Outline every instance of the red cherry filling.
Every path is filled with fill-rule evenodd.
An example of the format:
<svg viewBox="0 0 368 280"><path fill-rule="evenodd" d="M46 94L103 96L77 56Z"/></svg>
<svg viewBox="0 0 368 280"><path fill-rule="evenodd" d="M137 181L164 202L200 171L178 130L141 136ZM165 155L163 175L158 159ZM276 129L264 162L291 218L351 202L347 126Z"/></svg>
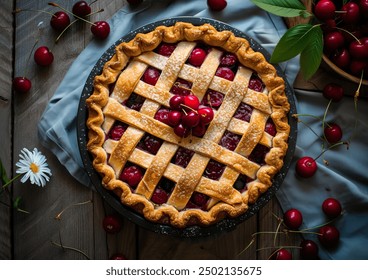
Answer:
<svg viewBox="0 0 368 280"><path fill-rule="evenodd" d="M224 53L222 57L221 58L220 62L220 66L231 67L235 66L237 64L238 60L235 54L229 53Z"/></svg>
<svg viewBox="0 0 368 280"><path fill-rule="evenodd" d="M234 188L241 192L243 192L247 190L247 183L251 182L253 180L245 175L241 174L240 174L234 184Z"/></svg>
<svg viewBox="0 0 368 280"><path fill-rule="evenodd" d="M191 197L190 200L191 204L189 203L188 202L187 208L197 208L198 207L200 208L205 209L205 207L209 199L210 198L206 195L198 192L194 192ZM193 207L193 205L192 204L194 204L195 206Z"/></svg>
<svg viewBox="0 0 368 280"><path fill-rule="evenodd" d="M211 159L208 163L203 175L208 178L214 180L219 180L226 166L216 161Z"/></svg>
<svg viewBox="0 0 368 280"><path fill-rule="evenodd" d="M157 52L162 55L168 57L172 54L176 47L176 44L163 43L158 47Z"/></svg>
<svg viewBox="0 0 368 280"><path fill-rule="evenodd" d="M142 80L148 84L153 85L155 85L157 82L160 76L161 72L157 69L152 67L148 67L144 73L142 79Z"/></svg>
<svg viewBox="0 0 368 280"><path fill-rule="evenodd" d="M117 141L120 140L120 139L125 131L126 131L127 127L127 125L120 123L115 123L113 127L110 130L108 134L108 137L113 140Z"/></svg>
<svg viewBox="0 0 368 280"><path fill-rule="evenodd" d="M213 90L208 90L202 100L201 104L204 105L209 106L216 109L220 107L223 101L224 97L225 96L221 93Z"/></svg>
<svg viewBox="0 0 368 280"><path fill-rule="evenodd" d="M188 59L188 62L194 66L197 67L201 66L205 59L207 55L206 51L203 49L198 47L193 49Z"/></svg>
<svg viewBox="0 0 368 280"><path fill-rule="evenodd" d="M250 121L251 115L253 111L253 108L250 106L244 103L241 103L238 108L234 115L234 119L235 118L248 122Z"/></svg>
<svg viewBox="0 0 368 280"><path fill-rule="evenodd" d="M262 92L264 89L264 85L260 78L255 74L252 74L252 75L249 82L248 87L253 90L258 92Z"/></svg>
<svg viewBox="0 0 368 280"><path fill-rule="evenodd" d="M170 110L165 108L160 108L162 109L159 109L156 113L154 117L155 119L160 121L168 125L170 125L169 120L169 114Z"/></svg>
<svg viewBox="0 0 368 280"><path fill-rule="evenodd" d="M177 151L173 157L172 162L173 163L178 165L184 168L186 168L191 159L194 154L194 152L188 149L181 147L179 147Z"/></svg>
<svg viewBox="0 0 368 280"><path fill-rule="evenodd" d="M267 147L260 144L257 144L250 155L249 155L248 159L260 165L266 164L265 163L265 158L270 149L270 148Z"/></svg>
<svg viewBox="0 0 368 280"><path fill-rule="evenodd" d="M266 132L272 136L275 136L277 132L276 127L272 120L273 119L268 119L265 126L265 132Z"/></svg>
<svg viewBox="0 0 368 280"><path fill-rule="evenodd" d="M227 80L233 81L235 76L234 72L229 68L227 67L219 67L216 72L215 75L219 77L223 78Z"/></svg>
<svg viewBox="0 0 368 280"><path fill-rule="evenodd" d="M138 166L132 165L131 166L125 167L122 172L119 178L121 180L127 183L131 188L135 188L143 178L143 174L144 172Z"/></svg>
<svg viewBox="0 0 368 280"><path fill-rule="evenodd" d="M152 193L151 201L157 204L162 204L167 202L169 196L167 192L161 188L160 187L156 187L158 188L155 188L153 195Z"/></svg>
<svg viewBox="0 0 368 280"><path fill-rule="evenodd" d="M221 139L219 144L224 147L232 151L234 151L238 144L241 138L241 136L233 133L229 131L225 131L225 132Z"/></svg>
<svg viewBox="0 0 368 280"><path fill-rule="evenodd" d="M145 98L137 94L133 93L130 96L124 103L128 108L138 111L140 110L145 100Z"/></svg>
<svg viewBox="0 0 368 280"><path fill-rule="evenodd" d="M156 155L158 151L162 144L162 140L152 135L148 134L144 136L139 143L138 142L137 148L139 148L150 153L151 154Z"/></svg>
<svg viewBox="0 0 368 280"><path fill-rule="evenodd" d="M184 96L189 95L191 92L192 83L188 81L178 78L174 84L173 85L170 91L172 93L175 95Z"/></svg>

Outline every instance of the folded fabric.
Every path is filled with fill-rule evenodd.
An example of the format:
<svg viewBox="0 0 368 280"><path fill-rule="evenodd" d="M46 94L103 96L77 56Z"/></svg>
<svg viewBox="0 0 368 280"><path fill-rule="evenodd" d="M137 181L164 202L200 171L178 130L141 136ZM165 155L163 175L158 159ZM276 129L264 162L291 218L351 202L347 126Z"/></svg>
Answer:
<svg viewBox="0 0 368 280"><path fill-rule="evenodd" d="M189 16L210 18L222 21L243 32L258 42L271 53L286 29L282 19L264 12L249 1L237 0L229 0L226 9L220 12L210 12L204 0L194 0L190 1L180 0L173 1L162 0L160 1L145 1L134 9L127 6L117 12L109 21L112 32L105 41L92 41L74 62L51 99L39 122L39 136L41 143L52 151L73 177L83 184L91 187L90 180L84 169L78 148L76 121L79 101L86 79L96 62L107 49L128 32L148 23L178 16ZM367 139L367 124L358 122L359 134L355 137L348 152L343 146L325 153L331 163L328 167L319 160L319 169L316 176L311 179L305 180L295 177L295 172L291 169L277 195L283 209L298 208L303 212L305 228L324 223L324 218L320 206L325 197L334 196L341 201L346 213L336 224L341 231L341 243L335 251L320 250L321 259L361 259L368 258L368 253L362 250L362 244L368 240L367 227L368 220L363 217L367 212L367 177L364 173L368 165L368 159L363 156L364 146L363 139ZM307 127L300 124L298 138L298 147L294 158L293 167L297 158L305 154L318 155L321 149L321 142ZM298 111L321 116L327 104L325 100L319 95L296 91ZM331 107L335 111L327 116L332 119L337 119L340 125L351 130L355 117L352 99ZM298 59L296 58L280 65L291 85L299 69ZM310 118L305 121L317 131L321 129L320 124L315 118ZM362 113L368 109L366 102L362 101L359 106ZM315 239L315 236L304 235L308 238ZM359 120L364 120L361 112ZM346 136L353 132L347 131Z"/></svg>

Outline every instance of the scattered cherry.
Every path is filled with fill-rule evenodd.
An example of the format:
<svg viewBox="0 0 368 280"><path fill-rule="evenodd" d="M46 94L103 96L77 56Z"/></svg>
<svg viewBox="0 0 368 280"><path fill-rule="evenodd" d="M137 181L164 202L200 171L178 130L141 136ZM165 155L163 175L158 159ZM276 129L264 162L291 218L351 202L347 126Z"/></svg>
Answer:
<svg viewBox="0 0 368 280"><path fill-rule="evenodd" d="M126 256L125 255L120 253L116 253L116 254L111 255L110 260L127 260Z"/></svg>
<svg viewBox="0 0 368 280"><path fill-rule="evenodd" d="M105 21L98 21L94 23L91 26L91 31L96 38L102 40L108 37L110 32L110 28L109 24Z"/></svg>
<svg viewBox="0 0 368 280"><path fill-rule="evenodd" d="M333 19L335 15L336 8L334 3L332 1L326 0L319 0L315 6L314 11L315 16L320 20L325 21L323 20Z"/></svg>
<svg viewBox="0 0 368 280"><path fill-rule="evenodd" d="M184 101L183 104L188 107L194 110L197 110L199 108L200 102L197 96L193 95L188 95L184 97Z"/></svg>
<svg viewBox="0 0 368 280"><path fill-rule="evenodd" d="M57 11L59 12L54 13L52 17L51 16L50 24L53 29L59 32L63 31L70 23L70 19L68 14L66 12L62 11Z"/></svg>
<svg viewBox="0 0 368 280"><path fill-rule="evenodd" d="M179 123L175 128L174 126L174 133L180 137L185 138L189 136L190 134L190 129L182 124L183 123Z"/></svg>
<svg viewBox="0 0 368 280"><path fill-rule="evenodd" d="M292 260L292 255L290 251L284 248L282 248L272 253L272 254L270 258L272 260Z"/></svg>
<svg viewBox="0 0 368 280"><path fill-rule="evenodd" d="M72 8L72 13L80 17L85 17L91 13L91 8L86 1L79 1L75 3Z"/></svg>
<svg viewBox="0 0 368 280"><path fill-rule="evenodd" d="M181 119L182 120L182 124L187 127L190 128L196 127L199 123L200 121L200 117L196 111L189 111L189 112L183 115Z"/></svg>
<svg viewBox="0 0 368 280"><path fill-rule="evenodd" d="M180 95L175 95L171 97L169 101L170 108L174 110L181 110L182 108L181 106L184 102L184 97Z"/></svg>
<svg viewBox="0 0 368 280"><path fill-rule="evenodd" d="M319 233L318 238L322 245L326 247L327 248L332 248L337 246L339 242L340 236L340 234L338 230L335 226L329 225L325 225L319 229Z"/></svg>
<svg viewBox="0 0 368 280"><path fill-rule="evenodd" d="M106 232L110 234L114 234L118 233L121 229L122 227L122 223L121 219L118 215L114 214L112 214L104 217L103 222L103 227Z"/></svg>
<svg viewBox="0 0 368 280"><path fill-rule="evenodd" d="M180 111L170 111L168 115L168 121L171 126L176 126L181 122L183 115Z"/></svg>
<svg viewBox="0 0 368 280"><path fill-rule="evenodd" d="M304 157L302 157L297 161L296 166L296 171L298 175L304 178L308 178L313 176L317 170L317 166L316 162L313 158L306 156Z"/></svg>
<svg viewBox="0 0 368 280"><path fill-rule="evenodd" d="M327 140L330 144L334 144L339 142L341 140L342 136L342 131L339 125L333 123L327 125L324 130L324 134Z"/></svg>
<svg viewBox="0 0 368 280"><path fill-rule="evenodd" d="M15 92L22 93L27 93L31 89L32 85L31 81L28 78L24 77L15 77L12 84L15 91Z"/></svg>
<svg viewBox="0 0 368 280"><path fill-rule="evenodd" d="M322 209L326 216L333 219L334 218L339 217L337 216L341 215L342 209L340 202L337 199L333 198L328 198L324 200L322 204Z"/></svg>
<svg viewBox="0 0 368 280"><path fill-rule="evenodd" d="M318 253L319 249L317 244L314 241L305 239L307 240L303 240L300 245L301 249L300 250L300 258L303 260L316 260L319 258Z"/></svg>
<svg viewBox="0 0 368 280"><path fill-rule="evenodd" d="M37 64L41 66L48 66L53 63L54 58L53 54L49 49L48 47L44 46L39 46L41 47L37 48L34 54L34 59L36 63Z"/></svg>
<svg viewBox="0 0 368 280"><path fill-rule="evenodd" d="M288 210L284 213L283 218L284 223L289 229L293 230L297 230L302 224L303 220L302 213L298 210L294 208Z"/></svg>
<svg viewBox="0 0 368 280"><path fill-rule="evenodd" d="M337 84L333 83L327 83L323 89L323 95L326 99L330 100L330 99L334 102L338 102L342 99L344 95L344 91L343 87Z"/></svg>
<svg viewBox="0 0 368 280"><path fill-rule="evenodd" d="M201 66L205 59L207 54L206 51L201 48L194 48L191 53L188 59L188 62L194 66L198 67Z"/></svg>
<svg viewBox="0 0 368 280"><path fill-rule="evenodd" d="M210 9L214 11L219 11L224 10L227 5L227 1L225 0L207 0L207 4Z"/></svg>
<svg viewBox="0 0 368 280"><path fill-rule="evenodd" d="M344 23L349 24L354 24L358 22L360 18L360 12L358 4L354 2L350 1L349 2L342 6L341 10L344 12L340 14L340 15Z"/></svg>

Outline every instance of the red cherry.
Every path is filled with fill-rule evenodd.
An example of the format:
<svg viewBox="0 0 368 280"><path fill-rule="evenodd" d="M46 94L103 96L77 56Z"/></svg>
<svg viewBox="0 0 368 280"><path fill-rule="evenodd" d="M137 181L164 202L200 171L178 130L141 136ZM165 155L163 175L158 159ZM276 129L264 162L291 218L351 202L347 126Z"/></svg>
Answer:
<svg viewBox="0 0 368 280"><path fill-rule="evenodd" d="M185 138L189 136L190 134L190 129L186 127L181 123L179 124L175 127L174 128L174 133L180 137Z"/></svg>
<svg viewBox="0 0 368 280"><path fill-rule="evenodd" d="M228 80L233 81L235 76L234 72L229 68L227 67L219 67L217 70L215 75Z"/></svg>
<svg viewBox="0 0 368 280"><path fill-rule="evenodd" d="M192 128L198 125L200 121L200 117L197 112L193 111L189 111L188 113L183 115L182 118L182 124L187 127L190 128Z"/></svg>
<svg viewBox="0 0 368 280"><path fill-rule="evenodd" d="M366 17L368 16L368 0L360 0L358 4L359 4L360 10L362 14Z"/></svg>
<svg viewBox="0 0 368 280"><path fill-rule="evenodd" d="M344 91L343 87L337 84L333 83L329 83L327 84L326 84L323 90L323 95L326 99L330 100L330 99L334 102L338 102L342 99L344 95Z"/></svg>
<svg viewBox="0 0 368 280"><path fill-rule="evenodd" d="M120 125L116 125L113 127L112 128L109 133L109 138L113 139L111 140L116 140L116 141L120 140L120 139L125 131L127 127L119 124Z"/></svg>
<svg viewBox="0 0 368 280"><path fill-rule="evenodd" d="M345 69L349 66L350 62L350 54L347 49L346 49L342 48L344 49L338 50L332 54L331 59L332 62L337 66L342 69Z"/></svg>
<svg viewBox="0 0 368 280"><path fill-rule="evenodd" d="M184 104L184 96L179 95L175 95L171 97L169 101L170 108L174 110L180 110L182 109L181 105Z"/></svg>
<svg viewBox="0 0 368 280"><path fill-rule="evenodd" d="M320 228L318 238L322 245L327 248L332 248L337 246L339 242L340 236L339 230L334 226L330 225L326 225Z"/></svg>
<svg viewBox="0 0 368 280"><path fill-rule="evenodd" d="M206 195L198 192L194 192L190 200L195 204L200 207L202 207L206 205L209 197Z"/></svg>
<svg viewBox="0 0 368 280"><path fill-rule="evenodd" d="M214 11L220 11L224 9L227 5L227 1L225 0L207 0L207 4L210 9Z"/></svg>
<svg viewBox="0 0 368 280"><path fill-rule="evenodd" d="M342 209L340 202L334 198L328 198L324 200L322 204L322 209L325 214L330 218L335 218L341 215Z"/></svg>
<svg viewBox="0 0 368 280"><path fill-rule="evenodd" d="M130 187L135 188L143 178L143 173L139 167L133 165L131 166L124 168L119 178L123 181L127 183Z"/></svg>
<svg viewBox="0 0 368 280"><path fill-rule="evenodd" d="M291 252L286 249L282 248L272 253L272 254L270 258L272 260L292 260L292 256Z"/></svg>
<svg viewBox="0 0 368 280"><path fill-rule="evenodd" d="M310 240L303 240L300 245L301 249L300 250L300 258L303 260L316 260L320 257L318 257L318 253L319 249L317 244L314 241Z"/></svg>
<svg viewBox="0 0 368 280"><path fill-rule="evenodd" d="M230 67L235 66L238 61L238 60L235 54L229 53L224 53L222 57L221 56L220 64L221 66Z"/></svg>
<svg viewBox="0 0 368 280"><path fill-rule="evenodd" d="M85 17L91 13L91 8L86 1L79 1L75 3L72 8L72 13L80 17Z"/></svg>
<svg viewBox="0 0 368 280"><path fill-rule="evenodd" d="M127 258L125 257L126 256L120 253L116 253L116 254L111 255L110 260L127 260Z"/></svg>
<svg viewBox="0 0 368 280"><path fill-rule="evenodd" d="M110 28L109 24L105 21L98 21L94 23L91 26L91 31L96 38L102 40L108 37L110 32Z"/></svg>
<svg viewBox="0 0 368 280"><path fill-rule="evenodd" d="M45 46L39 46L41 47L37 48L34 54L34 59L36 63L37 64L41 66L48 66L53 62L54 58L53 53Z"/></svg>
<svg viewBox="0 0 368 280"><path fill-rule="evenodd" d="M151 201L157 204L162 204L167 202L169 196L164 190L160 188L156 188L153 194L152 193Z"/></svg>
<svg viewBox="0 0 368 280"><path fill-rule="evenodd" d="M317 165L314 159L310 157L306 156L299 159L296 164L296 171L298 175L304 178L308 178L313 176L317 170Z"/></svg>
<svg viewBox="0 0 368 280"><path fill-rule="evenodd" d="M50 24L53 29L59 32L63 31L70 23L70 19L67 13L63 11L59 11L55 13L54 13L52 17L51 16Z"/></svg>
<svg viewBox="0 0 368 280"><path fill-rule="evenodd" d="M158 80L160 75L160 71L157 69L152 67L148 67L144 73L143 76L143 81L151 85L155 85L156 84Z"/></svg>
<svg viewBox="0 0 368 280"><path fill-rule="evenodd" d="M367 64L367 62L359 59L355 59L350 62L349 69L350 73L356 76L359 76L360 78L362 71L366 68Z"/></svg>
<svg viewBox="0 0 368 280"><path fill-rule="evenodd" d="M179 111L170 111L168 115L168 121L171 126L176 126L181 122L182 118L182 113Z"/></svg>
<svg viewBox="0 0 368 280"><path fill-rule="evenodd" d="M198 137L203 137L207 129L206 126L201 123L200 124L196 126L193 128L192 129L192 135Z"/></svg>
<svg viewBox="0 0 368 280"><path fill-rule="evenodd" d="M198 97L194 95L188 95L184 97L184 102L183 104L188 107L189 107L194 110L197 110L199 107L200 103Z"/></svg>
<svg viewBox="0 0 368 280"><path fill-rule="evenodd" d="M198 110L198 114L200 117L200 122L204 125L206 125L210 123L214 117L214 113L212 109L212 108L205 106L200 106Z"/></svg>
<svg viewBox="0 0 368 280"><path fill-rule="evenodd" d="M194 66L198 67L201 66L206 57L207 54L206 51L201 48L195 48L191 53L188 59L188 62Z"/></svg>
<svg viewBox="0 0 368 280"><path fill-rule="evenodd" d="M326 138L329 143L334 144L340 141L342 137L342 131L339 125L338 125L334 123L327 125L324 129L324 134Z"/></svg>
<svg viewBox="0 0 368 280"><path fill-rule="evenodd" d="M164 56L169 57L175 49L176 48L176 44L175 44L164 43L160 45L158 49L158 53Z"/></svg>
<svg viewBox="0 0 368 280"><path fill-rule="evenodd" d="M319 20L324 21L329 19L333 19L335 15L336 8L333 2L328 0L321 0L315 5L314 12L315 15Z"/></svg>
<svg viewBox="0 0 368 280"><path fill-rule="evenodd" d="M105 231L110 234L114 234L118 233L121 229L122 227L122 223L121 219L118 215L114 214L112 214L104 217L103 222L102 224Z"/></svg>
<svg viewBox="0 0 368 280"><path fill-rule="evenodd" d="M332 31L334 32L327 33L324 37L324 46L327 51L333 51L338 49L344 46L345 40L343 35L338 31Z"/></svg>
<svg viewBox="0 0 368 280"><path fill-rule="evenodd" d="M360 42L354 40L354 41L351 42L349 46L349 51L352 57L356 58L357 59L364 59L368 57L368 46Z"/></svg>
<svg viewBox="0 0 368 280"><path fill-rule="evenodd" d="M24 77L15 77L13 80L13 88L16 92L21 93L27 93L31 89L32 85L31 81L28 78Z"/></svg>
<svg viewBox="0 0 368 280"><path fill-rule="evenodd" d="M360 18L360 10L358 4L354 2L349 1L349 2L342 6L340 15L344 23L349 24L354 24L358 22Z"/></svg>
<svg viewBox="0 0 368 280"><path fill-rule="evenodd" d="M292 230L296 230L301 226L303 221L303 217L300 211L296 209L293 208L286 211L283 216L283 220L285 224L288 228Z"/></svg>
<svg viewBox="0 0 368 280"><path fill-rule="evenodd" d="M265 132L266 132L272 136L275 136L277 134L277 130L275 125L272 121L268 120L266 123L265 128Z"/></svg>

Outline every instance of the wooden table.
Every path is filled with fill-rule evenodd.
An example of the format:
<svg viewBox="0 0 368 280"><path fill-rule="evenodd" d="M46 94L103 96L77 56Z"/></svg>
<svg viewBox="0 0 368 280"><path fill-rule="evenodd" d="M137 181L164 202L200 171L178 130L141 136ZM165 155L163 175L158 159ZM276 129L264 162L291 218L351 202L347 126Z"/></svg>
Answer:
<svg viewBox="0 0 368 280"><path fill-rule="evenodd" d="M275 197L258 213L231 232L200 239L182 239L157 234L138 227L127 220L123 220L123 230L116 235L106 234L102 227L102 220L105 215L114 211L101 199L99 194L78 183L59 162L55 156L41 145L37 133L37 124L46 106L72 63L92 38L88 24L81 23L75 24L64 35L58 44L53 45L57 34L49 27L50 14L26 11L13 15L12 11L16 8L56 11L56 9L47 5L48 1L17 0L19 1L1 1L0 18L0 41L1 55L0 76L0 95L9 100L0 102L0 126L1 136L0 157L9 178L14 176L20 150L24 147L29 149L38 148L47 157L49 165L53 173L51 180L44 189L27 183L23 184L17 181L0 198L0 259L85 259L86 255L91 259L108 259L113 253L122 253L129 259L267 259L273 250L265 248L273 245L274 234L257 235L254 243L250 248L243 252L256 232L276 230L278 222L274 215L282 215L278 202ZM27 66L27 61L38 34L37 24L43 22L39 44L51 46L55 57L53 64L47 68L37 67L32 58ZM93 11L103 7L105 11L92 16L93 20L106 20L127 3L122 0L100 0L93 4ZM12 94L12 77L25 75L32 81L32 90L26 94ZM18 197L22 197L21 207L29 212L28 214L17 211L10 207L12 200ZM282 240L277 244L299 245L299 236L291 236ZM70 11L75 1L56 1ZM64 209L60 219L55 218ZM63 248L55 244L63 244Z"/></svg>

